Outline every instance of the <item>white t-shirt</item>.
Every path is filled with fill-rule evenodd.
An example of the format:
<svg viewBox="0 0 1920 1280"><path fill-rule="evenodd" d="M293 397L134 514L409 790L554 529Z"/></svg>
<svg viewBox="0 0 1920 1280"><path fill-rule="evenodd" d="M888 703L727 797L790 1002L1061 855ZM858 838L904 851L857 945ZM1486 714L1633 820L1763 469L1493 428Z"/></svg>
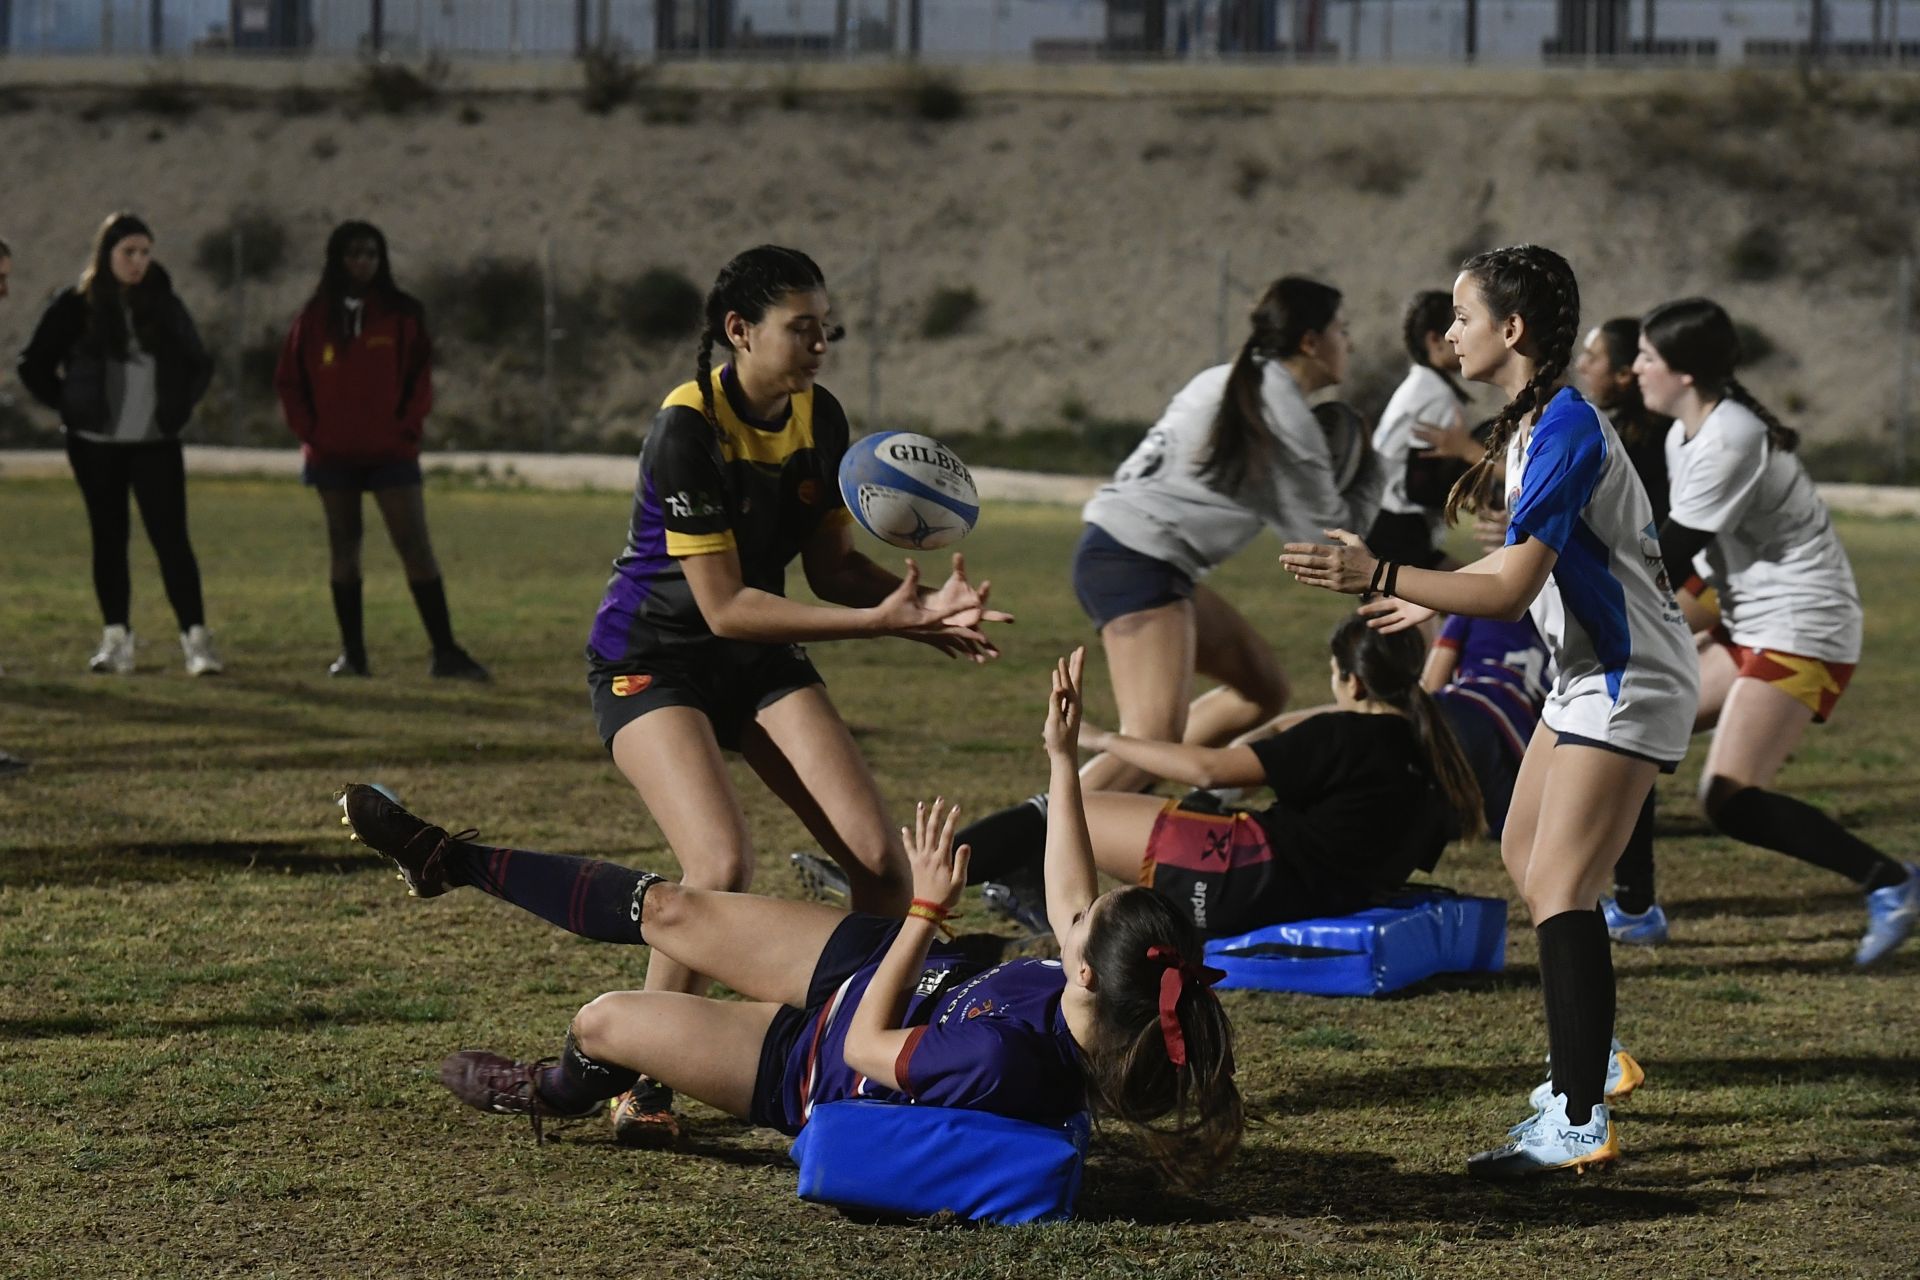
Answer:
<svg viewBox="0 0 1920 1280"><path fill-rule="evenodd" d="M1857 663L1862 647L1863 610L1851 566L1825 506L1797 455L1769 447L1765 422L1734 400L1721 400L1690 440L1683 423L1675 422L1666 439L1672 521L1715 536L1695 559L1695 570L1716 588L1724 626L1737 644L1839 663Z"/></svg>
<svg viewBox="0 0 1920 1280"><path fill-rule="evenodd" d="M1378 509L1383 476L1372 455L1343 492L1335 487L1334 465L1326 437L1290 373L1277 361L1261 362L1263 419L1274 437L1272 464L1266 474L1249 476L1241 492L1230 496L1209 486L1199 475L1232 366L1217 366L1199 374L1177 394L1154 427L1082 511L1084 518L1130 549L1172 565L1196 580L1246 546L1266 524L1287 540L1322 542L1327 528L1342 527L1364 535Z"/></svg>
<svg viewBox="0 0 1920 1280"><path fill-rule="evenodd" d="M1558 392L1530 433L1516 432L1508 447L1509 545L1532 536L1559 555L1548 581L1530 607L1531 616L1553 657L1556 675L1540 718L1555 732L1586 738L1664 762L1678 762L1687 751L1698 701L1698 660L1662 563L1650 502L1611 424L1570 388Z"/></svg>
<svg viewBox="0 0 1920 1280"><path fill-rule="evenodd" d="M1386 483L1380 507L1386 512L1427 515L1436 531L1444 525L1443 515L1407 498L1406 477L1409 456L1420 446L1413 432L1418 421L1442 426L1451 423L1464 405L1442 375L1426 365L1415 364L1391 397L1372 436L1372 446L1381 461Z"/></svg>

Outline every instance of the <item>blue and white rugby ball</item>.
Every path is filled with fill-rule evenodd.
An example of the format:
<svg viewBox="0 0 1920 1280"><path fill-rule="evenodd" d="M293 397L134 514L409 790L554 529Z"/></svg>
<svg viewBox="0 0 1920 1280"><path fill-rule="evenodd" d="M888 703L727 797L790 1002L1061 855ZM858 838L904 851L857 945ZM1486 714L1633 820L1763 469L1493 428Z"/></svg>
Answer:
<svg viewBox="0 0 1920 1280"><path fill-rule="evenodd" d="M937 549L959 541L975 526L979 509L977 493L970 472L957 456L929 436L897 431L872 434L851 443L839 468L839 487L848 510L864 529L893 546L910 549Z"/></svg>

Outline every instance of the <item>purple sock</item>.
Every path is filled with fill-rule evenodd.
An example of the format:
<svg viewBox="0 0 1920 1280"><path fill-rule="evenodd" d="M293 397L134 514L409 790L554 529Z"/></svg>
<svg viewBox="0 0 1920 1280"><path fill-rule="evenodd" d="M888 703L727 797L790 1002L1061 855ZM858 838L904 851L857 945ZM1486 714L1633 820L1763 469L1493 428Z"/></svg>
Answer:
<svg viewBox="0 0 1920 1280"><path fill-rule="evenodd" d="M640 910L646 889L661 877L601 860L462 842L449 845L442 864L450 881L471 885L580 937L617 944L642 945Z"/></svg>

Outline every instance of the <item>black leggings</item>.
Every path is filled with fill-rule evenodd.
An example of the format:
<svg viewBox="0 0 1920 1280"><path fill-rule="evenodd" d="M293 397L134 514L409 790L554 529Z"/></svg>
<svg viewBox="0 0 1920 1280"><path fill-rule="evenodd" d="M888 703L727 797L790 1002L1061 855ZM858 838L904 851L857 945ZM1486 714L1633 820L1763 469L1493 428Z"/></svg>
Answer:
<svg viewBox="0 0 1920 1280"><path fill-rule="evenodd" d="M105 625L128 625L130 601L128 496L130 489L160 565L165 591L182 632L205 621L199 572L188 534L184 464L181 443L171 440L133 444L105 444L67 434L67 453L86 505L92 538L92 574L97 597Z"/></svg>

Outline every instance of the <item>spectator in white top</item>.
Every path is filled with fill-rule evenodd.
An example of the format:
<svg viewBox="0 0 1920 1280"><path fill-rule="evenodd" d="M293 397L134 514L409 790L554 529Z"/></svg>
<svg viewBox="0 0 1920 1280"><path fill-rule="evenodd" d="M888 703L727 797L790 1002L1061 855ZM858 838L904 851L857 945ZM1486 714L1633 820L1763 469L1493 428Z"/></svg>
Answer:
<svg viewBox="0 0 1920 1280"><path fill-rule="evenodd" d="M1289 685L1272 648L1234 607L1198 580L1247 545L1265 525L1288 539L1319 539L1329 527L1368 527L1377 509L1382 479L1362 432L1332 443L1305 398L1339 384L1345 376L1352 346L1338 290L1313 280L1286 276L1268 287L1252 311L1251 330L1234 362L1203 371L1179 392L1144 440L1084 508L1085 530L1074 557L1073 582L1080 604L1101 632L1124 736L1218 746L1277 715L1288 701ZM1143 790L1154 783L1152 774L1103 754L1082 769L1083 784L1090 790ZM1222 682L1189 710L1195 671Z"/></svg>
<svg viewBox="0 0 1920 1280"><path fill-rule="evenodd" d="M1825 722L1848 684L1861 651L1863 612L1849 560L1810 477L1794 452L1799 439L1733 376L1739 350L1736 331L1725 309L1705 298L1687 298L1658 306L1644 318L1635 369L1647 408L1676 417L1666 442L1671 508L1660 537L1663 560L1675 576L1693 572L1715 591L1717 612L1697 597L1698 581L1681 597L1692 625L1715 641L1700 648L1701 694L1695 730L1714 730L1698 793L1705 815L1727 835L1845 875L1867 893L1868 929L1854 956L1858 965L1871 964L1906 940L1920 914L1920 867L1896 862L1805 802L1767 789L1812 722Z"/></svg>
<svg viewBox="0 0 1920 1280"><path fill-rule="evenodd" d="M1414 297L1403 320L1403 340L1413 366L1388 403L1371 439L1386 481L1381 507L1366 537L1368 547L1385 559L1426 568L1453 568L1458 566L1438 545L1444 530L1444 508L1453 483L1466 471L1468 463L1434 452L1424 436L1443 429L1464 431L1464 412L1469 396L1455 378L1460 361L1445 337L1454 317L1450 293L1425 290Z"/></svg>

